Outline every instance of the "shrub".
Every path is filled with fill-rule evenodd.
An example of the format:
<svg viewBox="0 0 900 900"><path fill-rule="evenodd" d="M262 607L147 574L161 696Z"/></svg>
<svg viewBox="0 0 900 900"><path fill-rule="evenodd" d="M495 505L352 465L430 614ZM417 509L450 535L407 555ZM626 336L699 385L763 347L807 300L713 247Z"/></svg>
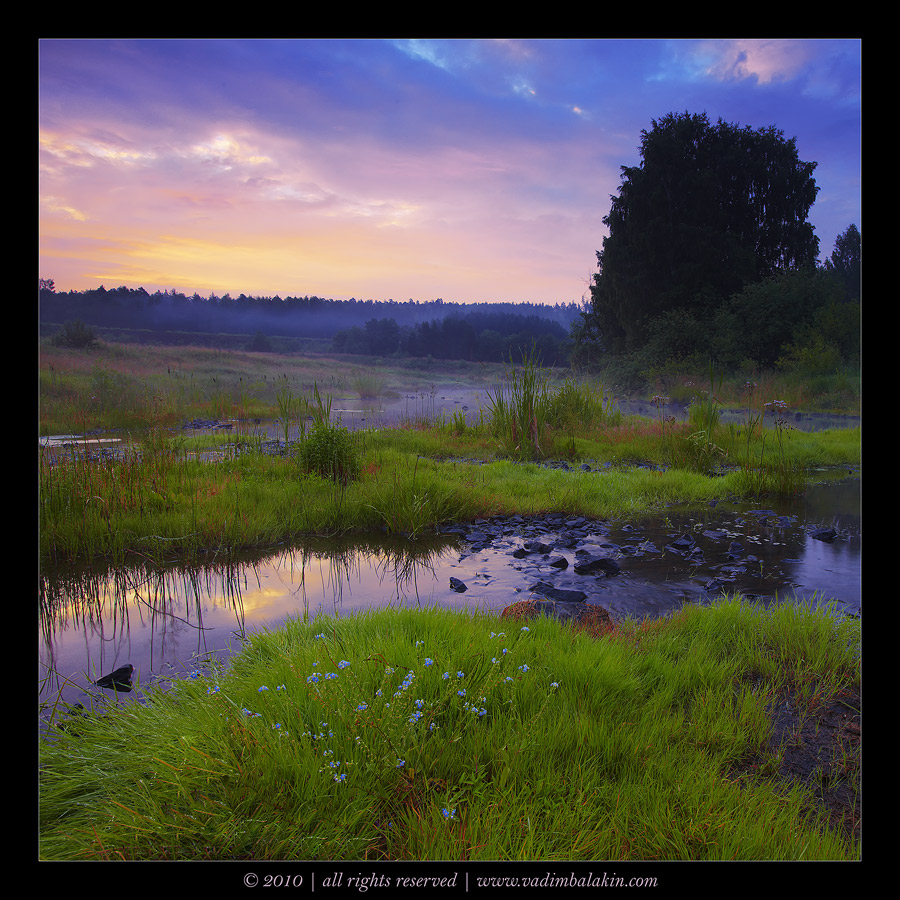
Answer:
<svg viewBox="0 0 900 900"><path fill-rule="evenodd" d="M358 450L352 436L347 428L321 421L313 426L300 448L300 461L307 471L342 484L347 484L359 475L361 464Z"/></svg>
<svg viewBox="0 0 900 900"><path fill-rule="evenodd" d="M79 320L64 323L61 328L51 339L51 343L55 346L82 349L92 346L97 340L96 332Z"/></svg>

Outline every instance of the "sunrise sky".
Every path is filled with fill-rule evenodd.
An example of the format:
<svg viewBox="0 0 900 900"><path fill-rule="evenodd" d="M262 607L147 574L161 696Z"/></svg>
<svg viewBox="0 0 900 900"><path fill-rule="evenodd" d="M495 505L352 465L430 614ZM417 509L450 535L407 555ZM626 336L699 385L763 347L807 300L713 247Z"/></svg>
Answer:
<svg viewBox="0 0 900 900"><path fill-rule="evenodd" d="M840 232L861 221L861 42L857 39L694 40L392 39L346 40L51 40L39 42L39 274L64 291L123 286L186 292L398 300L580 302L606 233L602 220L620 183L620 166L639 164L640 132L669 112L701 113L752 128L774 125L796 141L801 160L819 162L815 175L820 191L810 215L825 259Z"/></svg>

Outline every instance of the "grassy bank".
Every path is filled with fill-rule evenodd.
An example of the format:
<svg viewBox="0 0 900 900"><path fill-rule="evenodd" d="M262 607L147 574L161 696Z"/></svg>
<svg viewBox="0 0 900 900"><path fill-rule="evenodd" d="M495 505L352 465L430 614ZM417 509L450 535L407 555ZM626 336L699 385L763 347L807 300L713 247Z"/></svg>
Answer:
<svg viewBox="0 0 900 900"><path fill-rule="evenodd" d="M808 783L784 781L779 764L792 737L772 745L771 707L790 695L799 726L829 702L859 687L859 623L786 605L767 610L730 600L709 609L688 608L671 618L594 635L546 618L526 621L436 610L384 610L354 617L291 622L278 631L255 636L229 667L176 683L167 693L152 691L144 705L120 703L101 713L73 719L41 748L40 850L43 859L696 860L842 860L859 858L850 823L827 822L817 801L823 785L842 782L856 791L857 762L851 747L827 760Z"/></svg>

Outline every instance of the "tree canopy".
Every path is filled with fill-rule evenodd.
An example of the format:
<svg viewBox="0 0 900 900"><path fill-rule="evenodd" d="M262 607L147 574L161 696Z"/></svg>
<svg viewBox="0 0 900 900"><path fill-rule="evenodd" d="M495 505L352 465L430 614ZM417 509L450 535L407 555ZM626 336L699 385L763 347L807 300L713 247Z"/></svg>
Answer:
<svg viewBox="0 0 900 900"><path fill-rule="evenodd" d="M622 168L622 183L603 222L610 231L597 255L599 272L594 276L584 329L611 351L637 348L647 339L654 318L680 310L701 316L716 309L726 298L751 284L789 270L815 265L819 242L807 217L818 190L813 175L817 163L799 161L795 139L788 140L773 125L755 130L721 121L711 124L706 114L668 114L641 133L641 165Z"/></svg>

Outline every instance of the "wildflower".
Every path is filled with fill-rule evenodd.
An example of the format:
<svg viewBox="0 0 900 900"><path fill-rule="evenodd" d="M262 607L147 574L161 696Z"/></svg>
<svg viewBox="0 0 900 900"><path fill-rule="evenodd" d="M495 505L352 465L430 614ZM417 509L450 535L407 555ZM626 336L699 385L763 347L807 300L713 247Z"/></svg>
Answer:
<svg viewBox="0 0 900 900"><path fill-rule="evenodd" d="M201 673L197 670L193 670L192 672L191 670L190 677L193 679L197 679L195 678L201 677Z"/></svg>
<svg viewBox="0 0 900 900"><path fill-rule="evenodd" d="M520 671L525 672L529 671L529 666L528 668L527 664L524 664L518 667Z"/></svg>
<svg viewBox="0 0 900 900"><path fill-rule="evenodd" d="M495 657L493 657L491 661L495 664L499 662L499 660Z"/></svg>
<svg viewBox="0 0 900 900"><path fill-rule="evenodd" d="M460 678L461 678L465 677L465 673L462 671L458 671L457 673L457 677Z"/></svg>
<svg viewBox="0 0 900 900"><path fill-rule="evenodd" d="M319 673L314 673L307 678L307 683L318 683L319 679Z"/></svg>
<svg viewBox="0 0 900 900"><path fill-rule="evenodd" d="M333 780L337 782L345 782L347 775L347 773L341 773L335 775Z"/></svg>
<svg viewBox="0 0 900 900"><path fill-rule="evenodd" d="M377 697L381 697L383 696L383 692L381 688L380 688L376 690L375 695Z"/></svg>
<svg viewBox="0 0 900 900"><path fill-rule="evenodd" d="M523 626L520 630L523 632L528 632L530 631L529 627L525 626Z"/></svg>
<svg viewBox="0 0 900 900"><path fill-rule="evenodd" d="M551 682L550 687L553 688L557 688L559 685L559 683L557 682Z"/></svg>
<svg viewBox="0 0 900 900"><path fill-rule="evenodd" d="M457 695L461 697L464 697L466 693L465 688L461 690L457 691Z"/></svg>
<svg viewBox="0 0 900 900"><path fill-rule="evenodd" d="M207 694L210 695L216 693L220 691L220 686L216 685L207 689Z"/></svg>
<svg viewBox="0 0 900 900"><path fill-rule="evenodd" d="M356 708L357 711L363 711L367 709L367 704L365 703L360 703Z"/></svg>
<svg viewBox="0 0 900 900"><path fill-rule="evenodd" d="M329 673L325 673L327 674L324 676L326 680L333 680L338 678L338 674L333 672Z"/></svg>
<svg viewBox="0 0 900 900"><path fill-rule="evenodd" d="M342 669L350 666L350 662L345 660L343 660L339 662L338 667Z"/></svg>
<svg viewBox="0 0 900 900"><path fill-rule="evenodd" d="M415 705L417 709L421 709L422 708L424 704L424 700L420 699L415 700Z"/></svg>
<svg viewBox="0 0 900 900"><path fill-rule="evenodd" d="M284 684L283 684L276 686L276 691L286 690L286 688Z"/></svg>
<svg viewBox="0 0 900 900"><path fill-rule="evenodd" d="M394 668L389 666L390 667L386 667L385 672L388 675L393 674L394 670Z"/></svg>
<svg viewBox="0 0 900 900"><path fill-rule="evenodd" d="M415 724L422 716L421 712L417 711L412 714L408 721L412 724Z"/></svg>
<svg viewBox="0 0 900 900"><path fill-rule="evenodd" d="M444 672L442 676L442 679L446 680L447 679L450 677L450 673L448 672Z"/></svg>
<svg viewBox="0 0 900 900"><path fill-rule="evenodd" d="M258 690L258 692L268 691L269 689L266 685L262 685Z"/></svg>
<svg viewBox="0 0 900 900"><path fill-rule="evenodd" d="M318 640L320 639L324 639L325 637L324 633L320 633L316 635L315 634L315 639Z"/></svg>
<svg viewBox="0 0 900 900"><path fill-rule="evenodd" d="M415 645L418 649L419 646L424 645L424 641L421 641L417 640L415 644Z"/></svg>
<svg viewBox="0 0 900 900"><path fill-rule="evenodd" d="M401 767L405 766L406 762L404 759L398 759L396 765L397 768L401 768Z"/></svg>
<svg viewBox="0 0 900 900"><path fill-rule="evenodd" d="M434 661L430 658L426 658L424 661L424 665L427 667L432 665Z"/></svg>
<svg viewBox="0 0 900 900"><path fill-rule="evenodd" d="M443 817L447 819L451 819L455 818L455 814L456 810L455 808L452 809L442 808L441 813Z"/></svg>

